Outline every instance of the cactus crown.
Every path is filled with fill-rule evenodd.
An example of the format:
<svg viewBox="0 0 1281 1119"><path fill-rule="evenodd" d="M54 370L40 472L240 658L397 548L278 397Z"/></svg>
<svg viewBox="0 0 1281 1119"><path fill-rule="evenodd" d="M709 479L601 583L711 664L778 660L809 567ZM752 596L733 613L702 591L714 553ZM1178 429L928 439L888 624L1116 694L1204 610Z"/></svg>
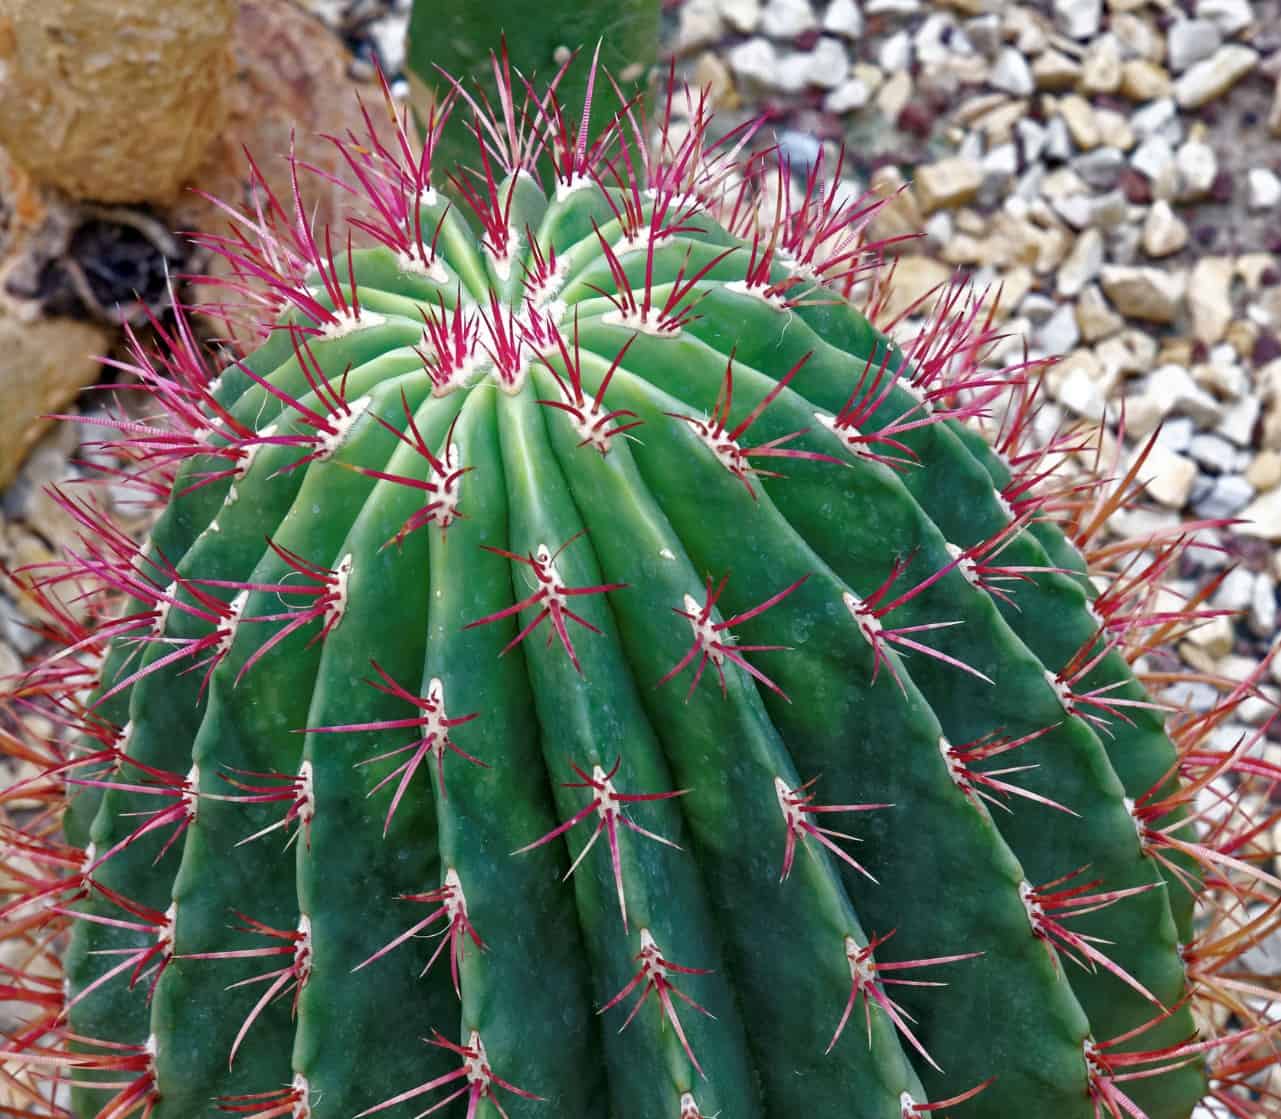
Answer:
<svg viewBox="0 0 1281 1119"><path fill-rule="evenodd" d="M1076 435L1032 446L1036 365L993 368L990 302L955 285L899 346L884 313L894 277L866 232L878 202L847 197L821 160L800 180L750 125L714 139L705 97L671 92L654 142L638 107L624 103L602 135L496 59L497 106L456 85L413 140L403 116L366 114L368 135L337 138L353 213L346 231L314 228L294 162L291 200L261 188L223 235L203 237L225 266L206 308L223 314L244 345L218 376L183 311L126 365L155 415L103 420L112 471L164 511L138 547L92 495L57 495L82 530L74 554L26 576L63 648L15 684L13 711L55 728L20 745L46 772L11 793L42 805L26 830L9 829L21 889L1 912L34 961L10 977L23 1022L6 1047L18 1083L51 1114L110 1117L427 1115L609 1117L1185 1117L1208 1092L1243 1117L1275 1107L1249 1079L1268 1059L1268 1030L1230 963L1276 925L1277 894L1238 796L1277 777L1242 744L1215 749L1207 737L1243 691L1204 716L1167 718L1131 666L1199 618L1199 603L1167 605L1156 585L1185 542L1100 543L1106 515L1133 496L1138 468L1110 483L1063 475ZM449 113L470 118L476 167L441 175L432 152ZM1209 880L1229 899L1197 924L1192 905ZM64 981L48 968L58 933L71 927ZM556 181L536 181L546 152ZM1004 416L990 444L978 427Z"/></svg>

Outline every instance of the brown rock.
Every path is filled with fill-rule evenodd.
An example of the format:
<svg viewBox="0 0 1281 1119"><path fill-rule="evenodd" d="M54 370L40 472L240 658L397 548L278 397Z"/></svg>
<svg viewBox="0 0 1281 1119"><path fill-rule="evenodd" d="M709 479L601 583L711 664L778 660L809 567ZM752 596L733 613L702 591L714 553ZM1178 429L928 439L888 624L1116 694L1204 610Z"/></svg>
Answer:
<svg viewBox="0 0 1281 1119"><path fill-rule="evenodd" d="M917 168L914 187L923 212L927 214L939 209L962 205L973 199L982 183L982 169L976 161L957 156L947 158Z"/></svg>
<svg viewBox="0 0 1281 1119"><path fill-rule="evenodd" d="M41 0L37 3L5 4L5 34L0 35L0 140L35 177L75 196L110 202L171 200L195 170L224 119L223 93L229 74L228 46L235 7L233 0L187 0L173 4L142 0Z"/></svg>
<svg viewBox="0 0 1281 1119"><path fill-rule="evenodd" d="M1133 59L1124 63L1121 70L1120 93L1132 101L1148 101L1169 95L1171 88L1170 76L1163 67L1144 59Z"/></svg>
<svg viewBox="0 0 1281 1119"><path fill-rule="evenodd" d="M240 0L234 34L235 80L227 93L228 125L210 147L196 178L207 193L241 207L250 204L248 170L243 151L249 149L272 190L288 205L290 182L286 157L294 134L297 158L334 175L346 170L333 145L320 136L321 131L335 135L364 134L358 96L370 107L370 118L381 127L386 120L378 88L349 78L350 53L319 21L292 5L265 0ZM312 173L303 180L309 214L313 213L318 228L335 222L339 214L353 210L351 199ZM200 196L188 191L170 213L174 228L225 232L226 215ZM213 273L222 271L220 260L214 262Z"/></svg>

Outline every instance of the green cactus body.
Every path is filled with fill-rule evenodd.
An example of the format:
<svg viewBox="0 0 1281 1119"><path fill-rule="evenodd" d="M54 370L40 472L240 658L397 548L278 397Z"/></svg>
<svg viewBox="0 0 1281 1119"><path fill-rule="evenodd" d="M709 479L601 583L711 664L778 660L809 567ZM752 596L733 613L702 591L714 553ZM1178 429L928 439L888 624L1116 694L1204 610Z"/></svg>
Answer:
<svg viewBox="0 0 1281 1119"><path fill-rule="evenodd" d="M1197 877L1144 805L1149 789L1177 790L1178 755L1079 576L1085 565L1011 467L967 428L991 376L897 349L839 294L858 253L831 238L857 215L814 189L771 231L747 204L765 176L717 157L702 117L653 159L634 149L625 114L603 146L562 155L548 196L516 159L476 189L477 237L430 184L430 157L411 164L373 142L348 153L382 219L359 227L383 243L336 256L273 200L276 241L215 243L266 289L275 319L261 346L206 386L187 352L189 440L151 541L121 564L89 544L78 565L129 596L89 709L117 754L69 767L67 836L90 850L62 911L75 927L66 966L73 1115L183 1119L224 1112L296 1119L432 1113L578 1119L910 1119L921 1116L1186 1119L1208 1086L1182 955Z"/></svg>

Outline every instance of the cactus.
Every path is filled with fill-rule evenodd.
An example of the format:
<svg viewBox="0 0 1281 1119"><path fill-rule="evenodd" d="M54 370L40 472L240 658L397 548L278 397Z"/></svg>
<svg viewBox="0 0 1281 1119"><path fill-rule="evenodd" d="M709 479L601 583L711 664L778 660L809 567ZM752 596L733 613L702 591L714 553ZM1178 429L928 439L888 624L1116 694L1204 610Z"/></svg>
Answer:
<svg viewBox="0 0 1281 1119"><path fill-rule="evenodd" d="M911 340L896 345L881 311L892 274L864 232L878 202L848 199L820 162L801 182L750 126L715 138L705 99L686 91L688 124L674 128L670 93L656 143L629 103L589 142L550 95L526 100L498 61L494 78L524 110L494 117L459 83L416 142L397 113L338 143L350 170L351 229L314 230L299 181L205 242L230 265L210 307L234 325L242 356L215 362L180 307L153 354L134 339L127 362L154 416L97 420L111 472L164 511L138 547L91 494L56 495L81 532L73 553L26 576L64 648L16 681L12 712L46 720L12 745L44 770L7 797L43 808L8 834L21 880L1 914L34 963L11 971L6 994L23 1020L4 1049L45 1114L90 1117L462 1115L596 1119L1000 1117L1181 1119L1210 1094L1234 1115L1270 1115L1276 1101L1250 1079L1270 1061L1269 1029L1232 961L1277 925L1277 891L1251 820L1228 798L1279 776L1244 743L1224 750L1207 737L1249 686L1203 716L1171 715L1139 682L1142 659L1206 614L1156 596L1184 541L1157 537L1124 549L1098 540L1108 513L1133 498L1141 466L1108 482L1066 477L1056 465L1081 449L1079 432L1032 445L1037 363L997 371L983 359L997 336L982 296L951 287ZM472 117L475 171L441 174L434 147L449 111ZM47 968L56 936L70 927L64 981ZM1226 900L1193 922L1207 882ZM1195 798L1214 781L1221 810L1207 814Z"/></svg>

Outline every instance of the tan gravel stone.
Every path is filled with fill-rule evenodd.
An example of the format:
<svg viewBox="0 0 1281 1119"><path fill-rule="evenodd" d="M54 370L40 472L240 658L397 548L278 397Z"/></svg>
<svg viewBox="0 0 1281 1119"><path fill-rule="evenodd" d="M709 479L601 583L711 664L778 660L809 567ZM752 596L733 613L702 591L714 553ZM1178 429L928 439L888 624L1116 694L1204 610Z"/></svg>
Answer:
<svg viewBox="0 0 1281 1119"><path fill-rule="evenodd" d="M1094 343L1107 338L1119 332L1125 326L1125 320L1111 308L1099 287L1095 284L1088 284L1077 299L1075 307L1076 321L1084 341Z"/></svg>
<svg viewBox="0 0 1281 1119"><path fill-rule="evenodd" d="M1170 76L1163 67L1144 59L1133 59L1124 63L1121 69L1120 91L1123 96L1135 101L1148 101L1169 95L1171 88Z"/></svg>
<svg viewBox="0 0 1281 1119"><path fill-rule="evenodd" d="M1245 473L1246 480L1259 491L1267 491L1281 485L1281 453L1265 449L1255 456Z"/></svg>
<svg viewBox="0 0 1281 1119"><path fill-rule="evenodd" d="M955 155L917 168L914 188L923 213L928 214L945 207L949 208L965 204L973 199L982 183L982 169L976 161Z"/></svg>
<svg viewBox="0 0 1281 1119"><path fill-rule="evenodd" d="M1162 199L1155 202L1149 210L1143 226L1142 235L1142 246L1147 255L1157 258L1168 256L1182 249L1187 243L1189 235L1186 224L1176 215L1167 201Z"/></svg>
<svg viewBox="0 0 1281 1119"><path fill-rule="evenodd" d="M1175 98L1182 108L1198 108L1223 94L1258 64L1260 55L1253 49L1234 42L1220 48L1209 58L1195 64L1179 77L1175 85Z"/></svg>
<svg viewBox="0 0 1281 1119"><path fill-rule="evenodd" d="M1082 65L1075 60L1056 50L1048 50L1036 57L1031 64L1032 73L1038 89L1051 92L1074 88L1082 76Z"/></svg>
<svg viewBox="0 0 1281 1119"><path fill-rule="evenodd" d="M1114 35L1104 34L1093 41L1083 60L1079 88L1086 93L1111 93L1117 90L1122 80L1122 60L1120 44Z"/></svg>
<svg viewBox="0 0 1281 1119"><path fill-rule="evenodd" d="M876 94L877 107L885 117L891 120L897 119L903 109L911 99L913 91L913 85L910 73L904 69L892 75Z"/></svg>
<svg viewBox="0 0 1281 1119"><path fill-rule="evenodd" d="M1187 503L1197 472L1196 464L1190 459L1158 443L1152 449L1141 470L1140 475L1145 490L1157 502L1169 508L1180 509Z"/></svg>
<svg viewBox="0 0 1281 1119"><path fill-rule="evenodd" d="M1188 303L1192 318L1193 332L1198 340L1208 345L1220 341L1232 318L1231 285L1234 267L1231 257L1203 257L1193 266L1187 287Z"/></svg>
<svg viewBox="0 0 1281 1119"><path fill-rule="evenodd" d="M1104 260L1104 245L1102 233L1096 229L1086 229L1075 241L1070 252L1060 267L1056 285L1059 295L1069 297L1077 295L1097 276Z"/></svg>
<svg viewBox="0 0 1281 1119"><path fill-rule="evenodd" d="M1136 138L1126 115L1111 109L1096 107L1094 117L1099 130L1101 145L1118 149L1123 152L1129 152L1134 146Z"/></svg>
<svg viewBox="0 0 1281 1119"><path fill-rule="evenodd" d="M1268 118L1268 126L1270 133L1274 136L1281 137L1281 77L1278 77ZM1280 657L1277 662L1281 662Z"/></svg>
<svg viewBox="0 0 1281 1119"><path fill-rule="evenodd" d="M1244 535L1260 538L1274 542L1281 541L1281 488L1275 488L1258 497L1243 509L1238 515L1245 523L1238 526L1236 531Z"/></svg>
<svg viewBox="0 0 1281 1119"><path fill-rule="evenodd" d="M913 236L921 232L924 220L912 186L908 185L896 166L886 165L873 172L868 189L876 196L887 199L886 203L877 211L870 224L869 234L874 239L888 239L905 236Z"/></svg>
<svg viewBox="0 0 1281 1119"><path fill-rule="evenodd" d="M1153 267L1141 267L1117 265L1104 265L1101 274L1102 287L1109 299L1123 315L1147 321L1165 323L1176 321L1181 309L1187 287L1187 276L1184 270L1170 271Z"/></svg>
<svg viewBox="0 0 1281 1119"><path fill-rule="evenodd" d="M947 282L953 271L943 262L924 256L905 256L898 260L885 310L886 318L892 318L939 285Z"/></svg>
<svg viewBox="0 0 1281 1119"><path fill-rule="evenodd" d="M1059 114L1063 119L1075 144L1082 150L1089 150L1099 145L1101 137L1097 121L1092 106L1085 98L1077 94L1069 94L1058 103Z"/></svg>

